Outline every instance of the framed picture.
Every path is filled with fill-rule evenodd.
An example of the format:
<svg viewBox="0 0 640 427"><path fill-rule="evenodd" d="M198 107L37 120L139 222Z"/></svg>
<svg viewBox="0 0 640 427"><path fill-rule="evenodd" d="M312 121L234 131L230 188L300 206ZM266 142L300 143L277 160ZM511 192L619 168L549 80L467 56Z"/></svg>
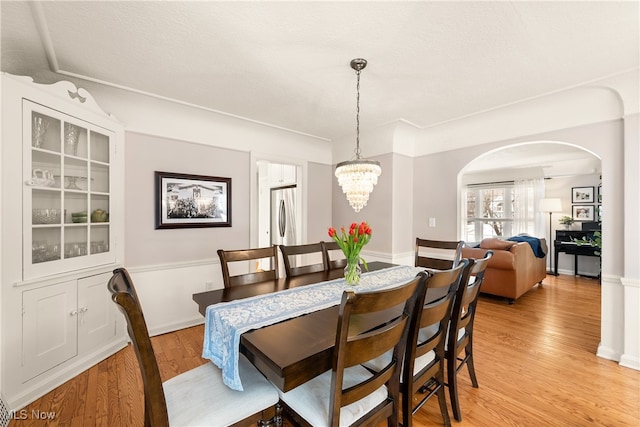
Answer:
<svg viewBox="0 0 640 427"><path fill-rule="evenodd" d="M156 199L156 229L210 227L231 227L231 178L225 178L208 176L163 172L155 171Z"/></svg>
<svg viewBox="0 0 640 427"><path fill-rule="evenodd" d="M594 188L592 185L591 187L572 187L572 203L595 203Z"/></svg>
<svg viewBox="0 0 640 427"><path fill-rule="evenodd" d="M597 190L597 203L601 204L602 202L602 185L598 185Z"/></svg>
<svg viewBox="0 0 640 427"><path fill-rule="evenodd" d="M602 205L598 205L597 207L596 205L596 215L595 220L599 222L603 221L602 220Z"/></svg>
<svg viewBox="0 0 640 427"><path fill-rule="evenodd" d="M595 221L595 205L572 205L573 213L573 218L577 221Z"/></svg>

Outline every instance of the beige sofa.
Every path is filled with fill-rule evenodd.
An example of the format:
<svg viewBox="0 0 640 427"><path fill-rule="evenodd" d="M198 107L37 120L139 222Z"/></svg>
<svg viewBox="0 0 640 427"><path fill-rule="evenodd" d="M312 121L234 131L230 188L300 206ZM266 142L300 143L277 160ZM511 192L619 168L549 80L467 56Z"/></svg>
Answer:
<svg viewBox="0 0 640 427"><path fill-rule="evenodd" d="M543 258L537 258L530 244L526 242L515 242L493 238L482 240L479 248L463 247L462 252L462 258L482 258L488 250L493 250L493 256L490 260L485 275L484 282L480 291L484 293L508 298L510 304L537 284L541 284L546 275L546 263L547 245L545 239L540 239L540 248L545 255Z"/></svg>

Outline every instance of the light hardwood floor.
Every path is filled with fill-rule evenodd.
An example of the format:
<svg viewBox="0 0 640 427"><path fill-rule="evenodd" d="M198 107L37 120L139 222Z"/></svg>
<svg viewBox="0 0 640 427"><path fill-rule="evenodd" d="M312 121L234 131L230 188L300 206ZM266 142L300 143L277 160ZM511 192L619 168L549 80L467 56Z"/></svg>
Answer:
<svg viewBox="0 0 640 427"><path fill-rule="evenodd" d="M544 286L533 288L513 305L508 305L503 299L481 296L478 306L475 329L474 358L480 388L472 389L466 369L459 376L463 422L452 421L453 426L640 426L640 372L620 366L615 362L595 357L600 331L600 285L597 280L562 275L545 279ZM10 426L143 426L143 395L137 362L130 345L121 351L42 397L25 408L30 419L11 422ZM205 362L201 359L203 328L199 326L155 337L153 341L164 380ZM414 417L416 427L442 425L436 398L429 401ZM32 411L55 413L55 418L48 422L31 418Z"/></svg>

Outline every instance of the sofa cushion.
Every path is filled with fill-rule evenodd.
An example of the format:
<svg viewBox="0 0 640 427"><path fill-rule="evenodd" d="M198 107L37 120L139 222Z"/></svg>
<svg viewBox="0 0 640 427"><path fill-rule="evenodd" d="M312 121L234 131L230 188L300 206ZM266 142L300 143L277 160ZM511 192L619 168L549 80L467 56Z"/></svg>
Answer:
<svg viewBox="0 0 640 427"><path fill-rule="evenodd" d="M502 240L497 238L484 238L480 244L480 248L484 249L501 250L509 250L512 246L516 244L516 242Z"/></svg>
<svg viewBox="0 0 640 427"><path fill-rule="evenodd" d="M509 251L499 250L493 250L493 255L489 261L487 269L515 270L515 257L513 253ZM462 258L470 258L479 259L483 258L489 249L475 248L469 248L465 247L462 251Z"/></svg>

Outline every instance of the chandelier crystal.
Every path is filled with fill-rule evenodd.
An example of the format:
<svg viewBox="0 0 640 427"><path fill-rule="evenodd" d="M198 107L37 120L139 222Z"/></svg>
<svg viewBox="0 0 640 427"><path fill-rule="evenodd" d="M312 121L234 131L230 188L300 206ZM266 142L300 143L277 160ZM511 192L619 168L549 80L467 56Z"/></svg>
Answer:
<svg viewBox="0 0 640 427"><path fill-rule="evenodd" d="M360 78L361 70L365 68L367 64L367 60L360 58L356 58L351 61L350 65L356 72L357 77L356 118L356 139L355 160L345 161L337 164L335 174L338 179L338 182L355 212L359 212L367 204L370 194L373 190L381 173L381 168L378 161L362 159L360 153L359 135L360 91Z"/></svg>

